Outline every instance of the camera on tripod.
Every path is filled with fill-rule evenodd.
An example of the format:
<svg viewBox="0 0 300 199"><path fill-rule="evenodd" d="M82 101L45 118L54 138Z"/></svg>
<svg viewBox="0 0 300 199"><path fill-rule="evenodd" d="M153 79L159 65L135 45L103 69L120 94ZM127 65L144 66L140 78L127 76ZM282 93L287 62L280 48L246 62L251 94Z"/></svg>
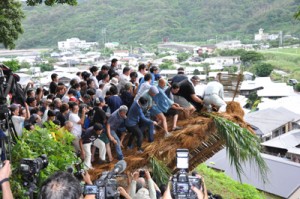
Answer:
<svg viewBox="0 0 300 199"><path fill-rule="evenodd" d="M189 157L188 155L189 153L187 149L177 149L176 152L177 164L177 168L180 169L177 174L175 174L172 178L172 187L171 192L172 198L179 199L197 199L197 197L196 193L192 191L191 187L193 186L199 189L201 188L202 184L202 182L200 178L188 174L188 170L189 164L188 165Z"/></svg>
<svg viewBox="0 0 300 199"><path fill-rule="evenodd" d="M117 175L121 173L125 170L126 166L126 161L122 160L117 163L112 171L107 171L103 172L100 178L95 181L94 185L85 185L83 193L85 195L95 195L97 199L118 199L120 195L119 191L117 190L118 186L117 179L116 180Z"/></svg>
<svg viewBox="0 0 300 199"><path fill-rule="evenodd" d="M35 159L23 158L21 161L20 165L20 169L23 179L30 181L35 178L33 177L40 172L40 171L48 166L48 159L46 155L42 155Z"/></svg>

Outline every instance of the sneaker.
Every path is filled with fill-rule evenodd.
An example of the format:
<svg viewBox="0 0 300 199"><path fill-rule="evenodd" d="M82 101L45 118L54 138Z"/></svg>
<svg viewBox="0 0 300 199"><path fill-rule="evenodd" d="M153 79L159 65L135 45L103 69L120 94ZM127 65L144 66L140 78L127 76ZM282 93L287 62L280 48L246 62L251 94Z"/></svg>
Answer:
<svg viewBox="0 0 300 199"><path fill-rule="evenodd" d="M168 132L166 132L164 137L166 138L171 136L172 134Z"/></svg>
<svg viewBox="0 0 300 199"><path fill-rule="evenodd" d="M182 130L184 128L180 126L175 126L177 127L172 128L172 131Z"/></svg>

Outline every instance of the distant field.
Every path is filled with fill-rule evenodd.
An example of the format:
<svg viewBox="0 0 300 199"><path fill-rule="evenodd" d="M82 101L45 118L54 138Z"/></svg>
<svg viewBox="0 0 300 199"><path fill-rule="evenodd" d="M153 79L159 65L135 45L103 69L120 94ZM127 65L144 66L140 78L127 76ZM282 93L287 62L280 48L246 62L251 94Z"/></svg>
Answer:
<svg viewBox="0 0 300 199"><path fill-rule="evenodd" d="M266 59L266 62L271 64L275 66L275 68L290 73L289 79L290 78L294 78L300 80L300 48L284 48L280 49L273 49L261 51L259 52L263 53Z"/></svg>

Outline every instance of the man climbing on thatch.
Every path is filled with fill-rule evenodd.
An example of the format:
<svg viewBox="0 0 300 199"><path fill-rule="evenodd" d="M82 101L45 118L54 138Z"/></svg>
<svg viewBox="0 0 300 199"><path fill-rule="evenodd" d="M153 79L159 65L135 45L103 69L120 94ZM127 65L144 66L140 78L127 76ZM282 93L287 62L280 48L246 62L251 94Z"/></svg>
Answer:
<svg viewBox="0 0 300 199"><path fill-rule="evenodd" d="M213 106L218 109L218 112L226 112L226 107L227 105L225 101L224 100L224 92L223 85L216 80L209 82L206 87L204 93L204 97L203 102L204 100L204 107L208 110L206 111L211 112L212 110L212 106Z"/></svg>
<svg viewBox="0 0 300 199"><path fill-rule="evenodd" d="M179 104L180 106L185 107L189 107L191 103L199 112L201 110L203 102L201 98L195 94L195 86L200 83L200 78L196 75L191 78L192 79L187 79L182 81L179 83L180 89L178 93L177 92L177 97L174 97L175 102Z"/></svg>

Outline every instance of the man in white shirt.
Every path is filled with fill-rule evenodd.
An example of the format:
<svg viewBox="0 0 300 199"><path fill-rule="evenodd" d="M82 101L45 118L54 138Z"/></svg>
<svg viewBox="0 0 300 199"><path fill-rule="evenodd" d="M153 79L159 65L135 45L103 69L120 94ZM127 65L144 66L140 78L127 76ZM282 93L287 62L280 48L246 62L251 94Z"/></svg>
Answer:
<svg viewBox="0 0 300 199"><path fill-rule="evenodd" d="M142 63L142 64L139 65L137 74L138 76L136 81L138 82L136 83L140 83L140 79L144 77L147 72L146 69L146 65Z"/></svg>
<svg viewBox="0 0 300 199"><path fill-rule="evenodd" d="M76 152L80 151L80 148L79 141L81 137L82 133L82 126L84 123L85 118L85 114L87 110L85 107L82 110L82 112L81 119L78 114L79 110L79 108L78 104L72 104L70 107L71 111L69 117L69 122L70 120L73 124L73 127L71 133L75 136L75 140L73 142L74 147Z"/></svg>
<svg viewBox="0 0 300 199"><path fill-rule="evenodd" d="M126 67L128 66L124 67L123 72L124 73L120 75L118 87L118 92L119 92L124 88L126 83L129 83L130 79L130 74L131 70L130 67Z"/></svg>
<svg viewBox="0 0 300 199"><path fill-rule="evenodd" d="M90 71L92 74L92 76L90 78L94 81L96 89L97 88L99 88L99 86L97 78L99 71L98 72L98 67L94 66L93 65L90 69Z"/></svg>
<svg viewBox="0 0 300 199"><path fill-rule="evenodd" d="M223 85L217 81L213 81L208 83L205 89L203 102L204 100L204 106L207 108L208 112L211 112L212 108L212 104L213 105L219 109L218 112L226 112L226 107L227 105L225 101L224 100L224 92Z"/></svg>
<svg viewBox="0 0 300 199"><path fill-rule="evenodd" d="M12 121L15 129L18 136L22 136L22 130L24 127L24 122L25 120L30 118L30 113L29 108L26 102L25 105L26 113L25 117L21 116L19 116L19 105L13 104L10 107L10 108L12 115Z"/></svg>

